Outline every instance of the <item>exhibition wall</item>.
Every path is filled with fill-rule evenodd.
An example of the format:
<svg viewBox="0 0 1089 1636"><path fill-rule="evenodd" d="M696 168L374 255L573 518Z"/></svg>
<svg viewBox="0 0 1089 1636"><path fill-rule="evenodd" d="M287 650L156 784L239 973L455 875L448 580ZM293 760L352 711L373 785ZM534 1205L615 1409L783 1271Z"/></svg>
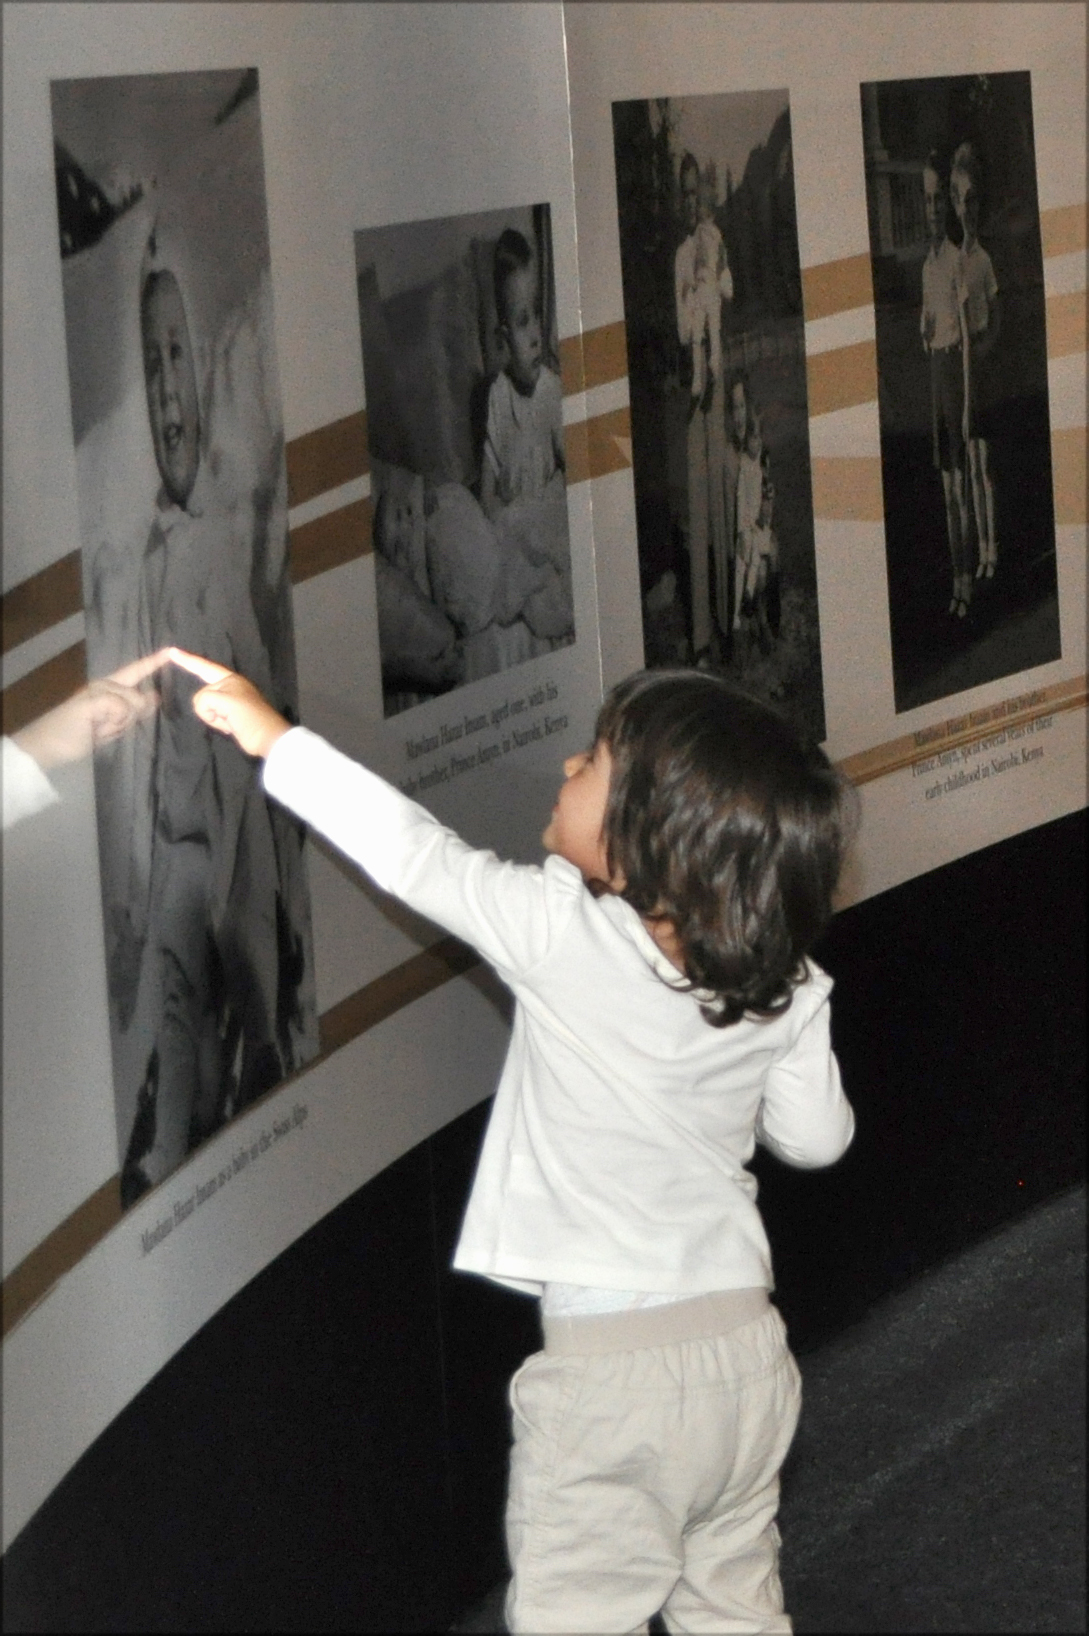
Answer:
<svg viewBox="0 0 1089 1636"><path fill-rule="evenodd" d="M531 862L565 757L588 743L603 689L642 663L695 663L703 619L711 662L809 723L862 792L860 842L842 895L844 936L929 876L1066 822L1085 805L1085 12L1054 6L28 5L4 8L4 723L7 734L166 637L253 647L287 709L402 787L473 842ZM264 828L249 787L222 799L247 847L269 859L236 924L275 924L276 1069L267 1080L229 996L205 1009L225 1065L206 1100L179 1098L175 1149L139 1151L140 1107L165 1090L150 1066L176 996L146 950L174 936L162 902L191 866L186 847L154 848L132 882L153 787L161 814L185 785L185 757L120 750L59 768L56 803L4 834L4 1548L17 1538L83 1454L228 1304L334 1213L382 1194L391 1213L448 1212L406 1277L424 1402L443 1401L443 1365L427 1363L435 1278L506 1042L506 997L467 949L391 903L323 846ZM983 157L981 230L1004 302L991 428L998 564L950 600L948 518L933 460L921 289L928 153L970 138ZM554 381L563 452L516 548L482 507L481 404L507 367L491 259L505 229L532 247L545 367ZM770 461L777 610L765 630L708 521L702 538L684 432L695 367L710 367L704 414L723 436L731 372L741 376ZM176 432L156 431L147 347L162 273L186 296L201 426L199 470L171 477ZM723 248L705 365L681 355L674 307L685 154L694 156ZM226 614L200 625L184 583L167 596L146 566L175 530L205 553ZM418 508L422 558L393 546L375 519L389 497ZM505 1308L503 1347L516 1351L529 1321ZM1009 108L1021 141L986 151ZM473 1423L470 1392L437 1441ZM976 552L986 507L964 494ZM626 244L646 243L643 270L624 265Z"/></svg>

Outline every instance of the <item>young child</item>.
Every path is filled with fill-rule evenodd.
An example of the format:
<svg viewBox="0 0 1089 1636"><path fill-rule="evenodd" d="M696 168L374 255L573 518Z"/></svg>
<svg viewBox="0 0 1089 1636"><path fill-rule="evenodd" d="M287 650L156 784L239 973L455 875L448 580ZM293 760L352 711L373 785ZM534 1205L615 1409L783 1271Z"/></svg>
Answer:
<svg viewBox="0 0 1089 1636"><path fill-rule="evenodd" d="M968 519L965 481L964 410L964 372L959 294L959 253L946 232L947 195L937 154L931 151L923 168L924 199L930 244L922 267L920 330L923 347L930 360L933 464L941 473L947 533L952 569L952 593L948 611L951 617L965 618L971 598L972 581L967 552Z"/></svg>
<svg viewBox="0 0 1089 1636"><path fill-rule="evenodd" d="M978 240L981 172L978 159L970 144L962 143L953 156L950 178L950 195L963 235L959 256L957 291L963 326L964 409L962 430L966 444L979 556L975 579L993 579L997 563L994 490L989 449L995 390L992 352L1000 327L999 291L991 259Z"/></svg>
<svg viewBox="0 0 1089 1636"><path fill-rule="evenodd" d="M748 1166L757 1140L790 1164L809 1168L835 1163L854 1134L829 1036L829 979L804 954L827 921L849 829L848 785L772 711L736 692L721 677L689 671L644 671L615 688L600 711L592 749L565 761L566 779L543 835L544 867L516 866L469 847L419 806L303 728L291 728L242 677L177 650L172 658L206 682L193 701L200 719L265 760L264 787L361 865L379 885L478 948L516 995L514 1026L454 1264L542 1298L545 1349L526 1360L510 1385L515 1427L506 1530L513 1574L506 1615L512 1632L637 1631L661 1608L670 1630L789 1630L778 1573L778 1475L799 1415L799 1379L778 1311L768 1303L772 1264Z"/></svg>
<svg viewBox="0 0 1089 1636"><path fill-rule="evenodd" d="M765 465L761 421L752 403L748 405L745 440L738 462L736 512L736 560L734 630L741 631L743 621L755 618L755 599L762 554L770 551L770 526L765 510Z"/></svg>
<svg viewBox="0 0 1089 1636"><path fill-rule="evenodd" d="M498 333L506 349L506 365L490 387L481 486L481 504L487 517L494 522L503 508L518 500L540 500L557 488L562 496L564 461L561 381L544 362L538 271L532 248L521 233L508 227L500 236L495 246L493 270Z"/></svg>
<svg viewBox="0 0 1089 1636"><path fill-rule="evenodd" d="M778 541L772 523L774 504L774 485L771 477L770 454L757 434L756 442L761 484L759 508L749 534L749 555L742 598L742 617L748 619L750 634L754 636L763 655L767 656L779 634L781 614ZM773 688L772 697L779 697L779 692Z"/></svg>

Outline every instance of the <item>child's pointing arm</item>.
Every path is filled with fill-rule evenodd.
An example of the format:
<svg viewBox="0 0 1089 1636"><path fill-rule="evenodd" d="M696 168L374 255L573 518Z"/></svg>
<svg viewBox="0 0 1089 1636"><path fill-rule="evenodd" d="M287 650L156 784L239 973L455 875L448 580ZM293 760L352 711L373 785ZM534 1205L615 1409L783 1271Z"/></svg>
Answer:
<svg viewBox="0 0 1089 1636"><path fill-rule="evenodd" d="M386 782L302 727L293 729L249 681L221 665L175 648L169 658L204 682L191 701L195 712L209 727L231 737L250 756L266 758L290 732L290 738L263 769L264 790L324 836L369 874L373 881L475 947L502 972L527 968L540 960L553 928L541 908L541 872L498 862L493 854L469 847L428 813Z"/></svg>

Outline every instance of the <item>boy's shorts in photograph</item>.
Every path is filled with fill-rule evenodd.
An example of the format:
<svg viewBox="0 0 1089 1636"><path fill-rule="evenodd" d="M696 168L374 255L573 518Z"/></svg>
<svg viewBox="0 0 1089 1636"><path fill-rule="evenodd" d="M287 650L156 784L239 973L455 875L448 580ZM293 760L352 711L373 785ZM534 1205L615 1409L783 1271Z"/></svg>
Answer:
<svg viewBox="0 0 1089 1636"><path fill-rule="evenodd" d="M959 342L949 347L930 350L933 442L933 463L936 468L945 471L962 468L964 463L964 444L963 423L964 401L963 360L962 346Z"/></svg>

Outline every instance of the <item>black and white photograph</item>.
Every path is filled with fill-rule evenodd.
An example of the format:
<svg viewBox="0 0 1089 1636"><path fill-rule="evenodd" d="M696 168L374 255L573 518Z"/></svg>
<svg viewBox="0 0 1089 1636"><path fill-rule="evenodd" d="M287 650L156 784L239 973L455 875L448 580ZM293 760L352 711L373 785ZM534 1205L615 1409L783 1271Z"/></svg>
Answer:
<svg viewBox="0 0 1089 1636"><path fill-rule="evenodd" d="M1050 440L1043 270L1029 72L862 83L861 110L875 307L881 453L895 706L899 713L1059 658L1060 641Z"/></svg>
<svg viewBox="0 0 1089 1636"><path fill-rule="evenodd" d="M51 90L60 249L80 527L88 674L96 678L173 643L243 672L291 721L298 718L287 539L286 467L273 324L258 79L255 69L54 81ZM169 664L152 679L160 703L132 732L95 753L95 785L122 1200L127 1208L226 1122L316 1056L318 1044L310 913L301 828L263 796L257 765L199 722L190 707L195 681Z"/></svg>
<svg viewBox="0 0 1089 1636"><path fill-rule="evenodd" d="M803 312L794 188L789 98L785 89L619 102L612 104L618 217L630 391L634 480L645 657L647 666L692 666L732 676L747 691L778 706L815 740L824 740L825 723L818 615Z"/></svg>
<svg viewBox="0 0 1089 1636"><path fill-rule="evenodd" d="M575 637L559 358L549 205L533 206L356 231L355 250L371 473L374 556L384 712L387 717L454 689L568 645Z"/></svg>

